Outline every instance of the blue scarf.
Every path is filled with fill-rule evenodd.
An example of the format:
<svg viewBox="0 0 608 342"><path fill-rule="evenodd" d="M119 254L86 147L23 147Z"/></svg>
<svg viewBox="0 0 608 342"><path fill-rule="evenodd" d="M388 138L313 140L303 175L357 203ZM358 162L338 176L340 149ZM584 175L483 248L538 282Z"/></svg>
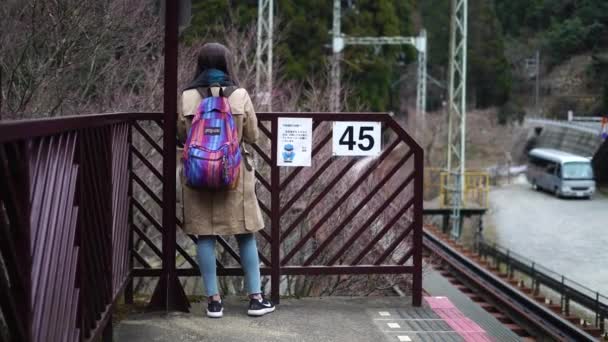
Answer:
<svg viewBox="0 0 608 342"><path fill-rule="evenodd" d="M218 69L206 69L197 76L192 82L185 90L192 89L201 88L205 88L215 84L217 84L223 87L232 86L236 86L236 83L224 72Z"/></svg>

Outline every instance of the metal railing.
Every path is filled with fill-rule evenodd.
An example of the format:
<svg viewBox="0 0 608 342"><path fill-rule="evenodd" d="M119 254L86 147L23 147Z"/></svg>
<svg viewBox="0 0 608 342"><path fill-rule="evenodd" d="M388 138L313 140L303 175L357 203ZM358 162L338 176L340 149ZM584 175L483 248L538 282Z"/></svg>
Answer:
<svg viewBox="0 0 608 342"><path fill-rule="evenodd" d="M504 268L509 277L513 277L517 273L523 275L522 280L529 283L528 286L533 289L534 294L538 294L547 289L556 293L560 300L560 311L567 316L571 314L571 304L574 303L585 310L593 316L593 325L605 332L605 320L608 319L608 297L599 293L564 276L547 268L542 266L527 258L496 244L490 244L483 242L479 242L478 252L482 258L490 258L494 261L494 265L500 269L500 267Z"/></svg>
<svg viewBox="0 0 608 342"><path fill-rule="evenodd" d="M465 172L465 180L463 198L463 203L465 207L474 207L487 208L489 204L490 176L488 172L476 170L470 170ZM437 196L439 197L439 204L441 208L446 208L450 206L450 194L448 190L448 172L441 168L432 168L426 167L425 171L424 192L427 199Z"/></svg>
<svg viewBox="0 0 608 342"><path fill-rule="evenodd" d="M136 120L158 119L160 114L112 114L0 123L0 257L4 272L0 272L0 307L11 341L83 341L96 340L109 330L113 305L130 279L131 266L129 249L130 237L129 221L130 217L129 169L130 165L130 123Z"/></svg>
<svg viewBox="0 0 608 342"><path fill-rule="evenodd" d="M590 127L584 124L578 124L575 122L563 120L548 119L542 118L526 118L526 122L532 124L538 124L571 129L590 134L599 136L601 128L599 124L595 127Z"/></svg>
<svg viewBox="0 0 608 342"><path fill-rule="evenodd" d="M177 230L177 240L169 237L183 224L179 216L162 220L162 213L168 204L163 202L167 181L176 172L161 169L166 152L158 143L164 139L162 113L119 113L0 123L0 271L0 318L8 324L10 338L17 341L89 341L111 337L111 314L118 297L124 292L127 303L133 300L133 277L151 277L160 279L149 304L151 308L187 309L188 303L180 281L167 286L172 276L198 276L199 272L192 247L196 238ZM282 275L410 274L414 305L420 305L422 292L422 193L423 159L422 148L387 114L337 113L259 113L260 129L266 138L252 148L262 163L255 175L259 181L260 204L269 225L259 233L262 274L271 275L271 295L278 302ZM391 140L378 158L340 158L331 156L331 125L333 121L381 121ZM314 124L313 167L284 170L276 166L278 117L312 117ZM238 266L231 267L218 260L218 274L223 275L242 275L238 255L229 241L220 237L219 244ZM175 265L176 256L167 253L175 250L182 264ZM174 301L173 307L164 302L170 295ZM173 294L163 293L169 287Z"/></svg>
<svg viewBox="0 0 608 342"><path fill-rule="evenodd" d="M413 301L416 306L421 304L421 264L422 194L422 150L415 142L388 114L358 113L258 113L259 127L262 132L260 142L252 148L260 165L256 171L260 207L267 223L265 229L259 232L259 256L262 263L261 274L271 276L271 293L273 301L280 302L279 288L282 275L376 274L413 274ZM366 159L333 157L330 152L332 134L327 125L334 121L380 121L393 139L379 157L360 170L355 166ZM280 169L276 164L278 117L304 117L313 119L313 166L309 168ZM135 264L134 277L158 277L163 269L152 266L162 262L162 248L155 244L152 237L162 232L162 227L154 212L145 209L140 200L134 198L134 208L154 229L146 232L135 223L133 229L142 242L150 248L155 261L151 262L134 250ZM193 253L196 237L184 235L180 230L178 234L177 251L182 262L175 271L179 277L200 275ZM217 260L218 274L222 276L243 276L234 241L218 236L221 251L229 260ZM135 185L161 207L163 202L137 173L133 173ZM139 127L136 132L150 142L155 140ZM381 226L377 234L372 231L371 226ZM145 166L159 178L160 173L152 171L150 164ZM182 228L182 220L176 219L177 226ZM382 219L386 215L392 215L391 219Z"/></svg>

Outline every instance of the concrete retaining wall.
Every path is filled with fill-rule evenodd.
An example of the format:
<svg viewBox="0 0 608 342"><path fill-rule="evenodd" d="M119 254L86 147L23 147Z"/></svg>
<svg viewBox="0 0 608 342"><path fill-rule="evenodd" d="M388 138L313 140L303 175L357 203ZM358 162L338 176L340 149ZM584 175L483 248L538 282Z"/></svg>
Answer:
<svg viewBox="0 0 608 342"><path fill-rule="evenodd" d="M526 120L526 125L529 131L525 149L525 152L532 148L544 147L545 148L551 148L568 152L587 157L592 158L596 177L599 183L608 183L608 141L604 142L599 136L599 130L588 128L569 126L567 122L537 119ZM543 128L539 136L535 132L536 127Z"/></svg>

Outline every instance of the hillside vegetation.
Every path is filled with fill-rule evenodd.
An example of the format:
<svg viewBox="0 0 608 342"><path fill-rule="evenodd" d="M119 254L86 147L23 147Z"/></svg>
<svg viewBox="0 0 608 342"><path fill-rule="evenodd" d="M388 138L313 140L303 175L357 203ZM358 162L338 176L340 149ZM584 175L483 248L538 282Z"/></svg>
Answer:
<svg viewBox="0 0 608 342"><path fill-rule="evenodd" d="M159 85L162 69L162 38L159 0L116 1L66 0L57 2L21 1L11 0L1 7L0 42L4 48L0 57L0 112L13 118L49 115L58 115L144 106L150 110L159 107ZM469 0L468 89L469 109L501 108L496 111L501 123L521 119L533 102L534 78L522 63L540 50L543 110L549 114L569 108L595 115L608 112L608 0ZM342 0L342 31L349 36L416 36L423 27L429 32L429 75L438 81L429 84L428 111L441 110L446 98L450 0ZM276 32L275 54L279 84L296 84L306 92L312 84L327 83L331 40L332 0L275 0ZM346 99L349 108L393 112L403 116L414 105L416 51L410 46L356 47L346 47L342 63L344 83L350 94ZM214 0L192 0L192 24L181 34L182 56L190 56L205 41L227 41L226 29L239 32L249 53L254 45L258 1ZM248 68L253 64L253 53L246 56Z"/></svg>
<svg viewBox="0 0 608 342"><path fill-rule="evenodd" d="M608 22L608 2L601 0L469 0L469 99L471 108L503 107L498 113L501 123L520 118L524 115L527 97L531 95L530 81L522 70L522 61L533 56L538 49L543 57L541 72L547 74L564 62L581 53L595 53L608 46L606 26ZM343 2L343 33L353 36L415 36L423 27L429 31L429 71L431 76L445 83L447 78L450 0L350 0ZM277 56L283 66L281 78L300 80L327 74L332 14L332 1L318 0L296 2L288 0L277 0L276 9L279 20ZM410 98L414 96L412 83L415 79L414 70L407 67L415 62L415 51L410 47L384 47L377 49L366 47L347 47L343 61L345 78L357 94L356 98L373 110L400 112L404 105L393 99ZM226 21L224 13L230 13L231 20L244 28L254 22L257 14L257 1L244 2L220 0L208 1L194 0L194 19L185 39L209 35L209 24L219 27ZM604 60L598 55L589 66L589 72L598 76L586 85L588 93L605 94L592 100L588 111L606 111L607 71ZM444 88L430 86L428 104L430 110L439 109L446 97ZM518 46L517 53L508 53Z"/></svg>

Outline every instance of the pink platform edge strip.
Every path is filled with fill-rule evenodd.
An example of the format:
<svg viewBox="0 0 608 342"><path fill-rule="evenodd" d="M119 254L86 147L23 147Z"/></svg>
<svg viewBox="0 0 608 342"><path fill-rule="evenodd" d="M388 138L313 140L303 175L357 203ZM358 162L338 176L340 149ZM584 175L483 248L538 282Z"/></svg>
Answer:
<svg viewBox="0 0 608 342"><path fill-rule="evenodd" d="M468 342L490 342L494 340L488 336L484 329L460 312L447 297L423 297L433 311L448 324L451 328Z"/></svg>

